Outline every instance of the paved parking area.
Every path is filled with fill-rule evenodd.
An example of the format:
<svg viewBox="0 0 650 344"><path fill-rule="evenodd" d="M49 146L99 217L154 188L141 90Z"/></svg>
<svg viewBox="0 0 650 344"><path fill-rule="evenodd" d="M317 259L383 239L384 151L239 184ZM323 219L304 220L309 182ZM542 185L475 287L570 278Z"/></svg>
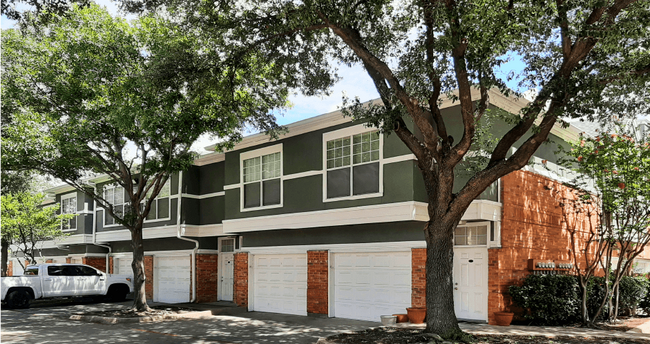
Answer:
<svg viewBox="0 0 650 344"><path fill-rule="evenodd" d="M134 342L141 343L256 343L264 344L283 343L311 344L316 342L318 338L345 331L353 331L378 326L379 323L371 322L296 316L257 312L243 313L240 309L222 313L238 313L242 316L219 314L203 319L184 319L152 323L142 323L105 325L68 320L63 317L82 310L90 311L102 309L112 309L129 306L131 302L107 304L101 303L77 302L42 306L36 305L26 310L2 310L1 343L82 343L86 344Z"/></svg>

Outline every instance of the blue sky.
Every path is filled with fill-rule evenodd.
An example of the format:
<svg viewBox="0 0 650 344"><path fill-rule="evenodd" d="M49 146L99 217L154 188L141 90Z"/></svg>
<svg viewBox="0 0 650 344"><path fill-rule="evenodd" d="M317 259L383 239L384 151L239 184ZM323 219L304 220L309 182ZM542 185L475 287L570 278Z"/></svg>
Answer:
<svg viewBox="0 0 650 344"><path fill-rule="evenodd" d="M290 101L294 106L285 112L283 116L278 117L278 123L284 125L325 113L337 110L341 104L343 94L350 98L358 97L362 102L378 98L379 97L370 78L362 67L358 65L348 67L344 65L340 65L337 70L341 79L332 89L329 96L319 97L306 97L299 94L290 96ZM518 72L522 70L523 64L517 57L512 61L502 65L500 72L504 78L511 70ZM204 147L213 143L215 139L205 136L199 139L193 146L194 150L200 153L205 153ZM117 4L109 0L100 0L96 3L106 7L113 15L124 15L118 12ZM12 28L15 23L2 16L2 29ZM517 81L512 81L507 84L513 89L517 89Z"/></svg>

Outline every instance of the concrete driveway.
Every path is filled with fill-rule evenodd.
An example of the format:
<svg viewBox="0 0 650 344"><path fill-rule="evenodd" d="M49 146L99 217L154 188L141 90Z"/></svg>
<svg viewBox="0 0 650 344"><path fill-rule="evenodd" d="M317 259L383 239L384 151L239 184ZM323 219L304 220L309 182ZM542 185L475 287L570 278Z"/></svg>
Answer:
<svg viewBox="0 0 650 344"><path fill-rule="evenodd" d="M106 325L74 321L63 318L77 311L90 311L102 309L113 309L130 306L130 302L118 303L91 303L82 301L73 303L37 304L26 310L2 310L1 329L3 343L82 343L87 344L128 342L133 343L258 343L262 344L281 343L315 343L318 338L341 332L358 330L380 325L379 323L341 319L297 316L258 312L246 312L237 308L222 307L214 305L204 306L213 311L214 316L201 319L185 319L151 323L141 323Z"/></svg>

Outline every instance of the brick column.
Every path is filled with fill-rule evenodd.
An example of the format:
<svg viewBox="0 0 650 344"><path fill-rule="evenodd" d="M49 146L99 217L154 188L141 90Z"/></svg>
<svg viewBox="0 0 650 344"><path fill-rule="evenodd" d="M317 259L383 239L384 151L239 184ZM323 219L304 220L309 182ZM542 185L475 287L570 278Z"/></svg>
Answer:
<svg viewBox="0 0 650 344"><path fill-rule="evenodd" d="M329 252L326 250L321 250L319 251L307 251L307 258L308 265L307 276L307 312L315 314L328 314L328 258Z"/></svg>
<svg viewBox="0 0 650 344"><path fill-rule="evenodd" d="M412 272L411 276L412 280L412 307L426 307L426 256L427 258L426 248L412 248Z"/></svg>
<svg viewBox="0 0 650 344"><path fill-rule="evenodd" d="M13 261L11 260L10 259L7 263L7 276L13 276Z"/></svg>
<svg viewBox="0 0 650 344"><path fill-rule="evenodd" d="M48 259L47 258L46 263L53 263L53 259Z"/></svg>
<svg viewBox="0 0 650 344"><path fill-rule="evenodd" d="M239 252L234 254L234 302L239 306L244 307L248 307L248 271L249 256L248 252Z"/></svg>
<svg viewBox="0 0 650 344"><path fill-rule="evenodd" d="M66 257L66 263L69 263L67 264L71 263L71 258L70 257Z"/></svg>
<svg viewBox="0 0 650 344"><path fill-rule="evenodd" d="M218 270L218 254L197 254L196 257L197 291L196 302L200 303L205 302L217 302Z"/></svg>
<svg viewBox="0 0 650 344"><path fill-rule="evenodd" d="M112 274L114 273L114 259L111 255L109 258L109 272L107 273Z"/></svg>
<svg viewBox="0 0 650 344"><path fill-rule="evenodd" d="M83 257L82 259L82 263L93 267L104 272L106 272L106 258L104 257Z"/></svg>
<svg viewBox="0 0 650 344"><path fill-rule="evenodd" d="M154 282L153 281L154 277L153 273L154 267L154 257L150 255L145 255L144 257L145 283L145 289L146 299L151 300L153 299L154 291L153 286Z"/></svg>

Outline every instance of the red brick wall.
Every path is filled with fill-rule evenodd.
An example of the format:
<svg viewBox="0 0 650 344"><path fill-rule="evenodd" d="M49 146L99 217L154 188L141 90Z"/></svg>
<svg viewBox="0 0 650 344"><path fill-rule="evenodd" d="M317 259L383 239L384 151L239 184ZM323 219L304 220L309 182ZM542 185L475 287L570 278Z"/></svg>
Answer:
<svg viewBox="0 0 650 344"><path fill-rule="evenodd" d="M531 172L523 171L516 171L502 178L502 199L503 204L501 230L501 249L488 249L488 264L489 268L488 283L488 319L490 324L495 323L494 312L505 310L513 310L507 287L517 283L528 274L528 259L572 260L572 249L571 236L567 228L567 220L576 230L576 239L577 253L584 249L587 232L584 228L590 224L584 215L573 218L564 217L558 201L562 198L570 196L570 189L557 182ZM578 259L582 261L580 254Z"/></svg>
<svg viewBox="0 0 650 344"><path fill-rule="evenodd" d="M110 256L112 257L109 257L109 272L107 273L112 274L114 273L114 257Z"/></svg>
<svg viewBox="0 0 650 344"><path fill-rule="evenodd" d="M328 276L329 264L328 260L329 252L326 250L322 250L318 251L307 251L307 261L308 265L307 270L307 312L317 314L328 314Z"/></svg>
<svg viewBox="0 0 650 344"><path fill-rule="evenodd" d="M146 299L151 300L153 299L154 292L153 288L154 282L153 270L154 271L153 265L154 257L150 255L145 255L144 258L145 280L145 289Z"/></svg>
<svg viewBox="0 0 650 344"><path fill-rule="evenodd" d="M13 276L13 261L9 260L7 263L7 276Z"/></svg>
<svg viewBox="0 0 650 344"><path fill-rule="evenodd" d="M82 263L94 267L99 270L106 272L106 258L104 257L82 257Z"/></svg>
<svg viewBox="0 0 650 344"><path fill-rule="evenodd" d="M248 268L249 254L245 252L234 253L234 302L239 306L244 307L248 307Z"/></svg>
<svg viewBox="0 0 650 344"><path fill-rule="evenodd" d="M196 302L217 302L218 271L218 254L196 254L197 292Z"/></svg>
<svg viewBox="0 0 650 344"><path fill-rule="evenodd" d="M412 307L424 307L426 304L426 248L414 248L412 251L412 276L411 274L412 282Z"/></svg>
<svg viewBox="0 0 650 344"><path fill-rule="evenodd" d="M53 263L53 259L48 259L47 258L46 263Z"/></svg>
<svg viewBox="0 0 650 344"><path fill-rule="evenodd" d="M71 258L69 257L66 258L66 263L71 263Z"/></svg>

